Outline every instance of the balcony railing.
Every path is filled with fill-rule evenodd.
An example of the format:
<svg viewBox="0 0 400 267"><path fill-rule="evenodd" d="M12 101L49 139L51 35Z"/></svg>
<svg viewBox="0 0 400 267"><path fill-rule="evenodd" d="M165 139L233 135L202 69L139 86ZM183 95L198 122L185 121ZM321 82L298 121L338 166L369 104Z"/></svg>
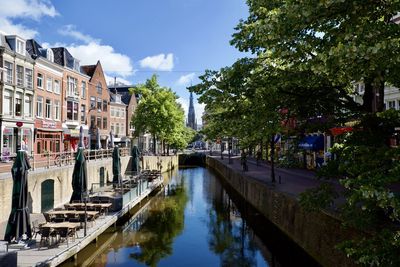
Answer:
<svg viewBox="0 0 400 267"><path fill-rule="evenodd" d="M52 168L66 166L71 165L72 167L75 163L76 152L66 151L68 152L54 152L38 154L32 154L28 155L32 170L40 168ZM112 155L113 149L101 149L99 150L84 150L85 155L88 162L93 161L107 159L112 160ZM10 172L11 167L16 156L16 153L1 158L0 167L0 173ZM120 157L130 156L130 152L129 148L120 148Z"/></svg>

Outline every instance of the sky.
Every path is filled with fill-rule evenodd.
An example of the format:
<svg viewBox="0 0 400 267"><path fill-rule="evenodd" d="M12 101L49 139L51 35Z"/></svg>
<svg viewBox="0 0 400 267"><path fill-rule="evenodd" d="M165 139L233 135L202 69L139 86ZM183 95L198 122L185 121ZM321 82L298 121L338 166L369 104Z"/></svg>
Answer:
<svg viewBox="0 0 400 267"><path fill-rule="evenodd" d="M63 46L68 48L72 55L81 61L81 65L96 64L97 60L101 61L108 82L113 82L115 76L120 83L135 84L142 83L154 73L158 75L160 85L169 87L178 94L180 102L187 113L189 101L189 94L186 87L199 82L198 77L207 69L217 70L233 63L239 58L246 56L228 43L240 19L245 19L249 13L245 0L0 0L0 32L12 35L16 34L28 39L33 38L45 47L54 47ZM195 112L199 122L205 105L197 103L195 95Z"/></svg>

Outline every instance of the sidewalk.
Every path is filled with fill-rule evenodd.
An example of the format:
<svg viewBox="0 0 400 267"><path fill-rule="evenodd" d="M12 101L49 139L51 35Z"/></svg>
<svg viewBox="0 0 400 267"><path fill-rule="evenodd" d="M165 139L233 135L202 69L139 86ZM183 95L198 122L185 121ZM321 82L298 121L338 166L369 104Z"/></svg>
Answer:
<svg viewBox="0 0 400 267"><path fill-rule="evenodd" d="M275 168L275 175L276 183L271 183L271 167L264 162L257 166L256 161L251 158L247 161L249 171L243 172L239 156L231 157L232 163L228 165L228 158L225 154L223 160L221 160L220 155L211 156L212 157L229 166L230 168L242 173L251 178L259 181L275 188L275 190L291 195L297 198L300 194L308 189L315 188L325 182L331 183L336 191L339 193L344 191L344 188L339 184L337 180L318 180L314 172L306 170L281 168ZM281 178L281 183L279 183L279 175Z"/></svg>

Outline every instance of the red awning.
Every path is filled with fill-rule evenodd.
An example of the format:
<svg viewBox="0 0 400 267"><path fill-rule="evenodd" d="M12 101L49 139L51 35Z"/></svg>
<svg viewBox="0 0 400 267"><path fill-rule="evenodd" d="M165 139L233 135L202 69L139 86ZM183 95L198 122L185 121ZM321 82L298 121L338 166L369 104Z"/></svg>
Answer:
<svg viewBox="0 0 400 267"><path fill-rule="evenodd" d="M333 136L335 136L340 135L344 133L353 131L353 127L334 127L336 128L331 128L330 130Z"/></svg>

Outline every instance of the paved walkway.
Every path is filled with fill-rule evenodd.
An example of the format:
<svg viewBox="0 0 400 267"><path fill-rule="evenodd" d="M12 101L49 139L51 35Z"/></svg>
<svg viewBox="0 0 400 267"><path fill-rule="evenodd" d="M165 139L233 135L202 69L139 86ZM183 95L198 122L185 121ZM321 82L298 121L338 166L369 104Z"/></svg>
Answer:
<svg viewBox="0 0 400 267"><path fill-rule="evenodd" d="M224 155L224 159L222 161L219 155L213 155L212 157L218 160L233 169L243 173L247 176L264 183L275 188L275 190L297 197L303 192L308 189L317 187L324 182L331 183L337 192L343 192L344 188L339 184L337 180L321 180L317 178L314 172L308 170L298 169L275 168L276 183L271 183L271 169L270 165L264 162L257 166L255 159L249 158L248 161L248 172L243 172L239 156L233 156L231 159L233 163L229 164L227 155ZM279 183L279 177L281 177L281 183Z"/></svg>

